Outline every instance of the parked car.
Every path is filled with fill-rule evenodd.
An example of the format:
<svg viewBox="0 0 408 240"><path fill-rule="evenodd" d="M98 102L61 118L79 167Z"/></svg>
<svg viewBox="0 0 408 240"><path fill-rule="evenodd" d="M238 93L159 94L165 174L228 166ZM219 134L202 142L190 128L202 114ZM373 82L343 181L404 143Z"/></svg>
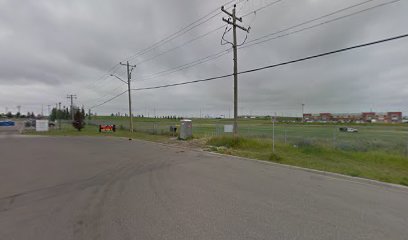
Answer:
<svg viewBox="0 0 408 240"><path fill-rule="evenodd" d="M0 121L0 126L8 127L15 126L15 122L11 121Z"/></svg>
<svg viewBox="0 0 408 240"><path fill-rule="evenodd" d="M342 132L344 132L357 133L358 131L358 129L353 128L349 127L341 127L338 129Z"/></svg>

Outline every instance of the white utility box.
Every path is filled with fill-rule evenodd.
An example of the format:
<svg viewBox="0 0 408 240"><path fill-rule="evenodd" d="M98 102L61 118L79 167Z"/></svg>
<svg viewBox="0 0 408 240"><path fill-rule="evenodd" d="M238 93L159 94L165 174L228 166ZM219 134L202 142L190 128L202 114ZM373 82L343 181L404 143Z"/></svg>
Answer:
<svg viewBox="0 0 408 240"><path fill-rule="evenodd" d="M180 129L180 139L186 140L192 137L192 120L184 119L185 120L181 120Z"/></svg>
<svg viewBox="0 0 408 240"><path fill-rule="evenodd" d="M49 131L49 121L47 120L36 120L36 131L39 132L45 132Z"/></svg>

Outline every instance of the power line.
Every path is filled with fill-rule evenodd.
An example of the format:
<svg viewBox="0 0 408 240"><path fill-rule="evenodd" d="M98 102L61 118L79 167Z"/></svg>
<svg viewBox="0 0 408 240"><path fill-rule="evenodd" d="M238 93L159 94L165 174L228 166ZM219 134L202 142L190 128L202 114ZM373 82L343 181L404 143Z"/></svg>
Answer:
<svg viewBox="0 0 408 240"><path fill-rule="evenodd" d="M285 0L277 0L275 1L274 1L270 3L258 8L243 15L241 16L244 17L248 16L252 14L256 14L256 13L261 11L267 8L283 1Z"/></svg>
<svg viewBox="0 0 408 240"><path fill-rule="evenodd" d="M244 48L250 47L256 45L269 41L284 37L297 33L315 28L325 24L327 24L349 17L380 7L382 7L399 1L401 0L397 0L377 5L357 12L342 16L314 25L291 32L277 36L272 38L268 38L262 41L258 42L257 41L273 35L279 34L298 27L336 14L365 4L376 0L369 0L356 4L352 5L319 17L300 23L279 31L249 41L246 45L239 47L239 49ZM227 51L231 51L229 50L224 50L215 54L206 57L201 59L196 60L190 63L153 74L155 76L145 78L140 81L142 81L159 77L165 75L180 71L209 61L217 59L222 56L227 54Z"/></svg>
<svg viewBox="0 0 408 240"><path fill-rule="evenodd" d="M112 101L128 92L128 90L125 90L125 91L107 100L102 103L95 105L89 108L90 109L94 109L99 107L103 105Z"/></svg>
<svg viewBox="0 0 408 240"><path fill-rule="evenodd" d="M170 41L183 35L188 32L205 23L212 19L221 14L221 13L218 12L218 8L216 8L204 16L182 28L181 29L157 42L146 48L139 51L134 55L127 59L129 60L135 58L135 57L143 55L160 46ZM232 0L228 2L224 5L228 5L236 1Z"/></svg>
<svg viewBox="0 0 408 240"><path fill-rule="evenodd" d="M381 4L353 13L333 19L305 28L296 31L281 35L271 39L267 39L260 42L254 42L267 37L278 34L297 27L319 20L324 18L350 9L376 0L368 0L363 2L349 6L347 7L319 17L307 21L273 33L261 37L248 42L253 44L251 44L240 47L241 48L245 48L278 38L286 36L303 31L342 19L348 17L380 7L394 3L401 1L397 0ZM170 69L153 74L151 75L165 75L162 73L168 73L168 74L189 68L205 62L207 62L218 58L228 53L229 49L217 53L194 61L177 67L173 69ZM217 77L186 82L172 84L168 84L154 87L145 88L131 89L136 91L153 89L183 85L214 80L229 77L233 74L230 74ZM250 70L245 72L240 72L237 74L243 74L248 72L252 72L254 70ZM158 77L154 76L143 79L144 80ZM283 64L278 64L278 66L289 64L289 63ZM121 93L119 96L125 94ZM118 96L116 96L112 98L114 99ZM290 63L298 62L296 61ZM102 106L105 102L101 104Z"/></svg>
<svg viewBox="0 0 408 240"><path fill-rule="evenodd" d="M138 80L138 82L144 81L160 77L161 76L170 74L183 70L205 63L210 61L215 60L229 53L232 50L229 48L227 49L207 56L179 66L165 70L148 75L144 78Z"/></svg>
<svg viewBox="0 0 408 240"><path fill-rule="evenodd" d="M200 39L218 31L219 30L225 27L225 25L223 25L201 35L185 42L175 47L169 49L163 52L146 59L143 60L137 63L137 65L153 60L170 52L174 51L183 47L187 45Z"/></svg>
<svg viewBox="0 0 408 240"><path fill-rule="evenodd" d="M124 87L121 85L117 87L112 90L109 91L112 93L109 93L105 92L105 95L96 99L92 100L84 101L85 103L92 103L92 104L95 103L103 99L108 96L113 95L111 94L122 88ZM87 105L88 105L88 104L84 104ZM90 106L91 104L89 104Z"/></svg>
<svg viewBox="0 0 408 240"><path fill-rule="evenodd" d="M307 21L276 32L272 33L250 41L244 46L239 47L244 48L259 44L268 41L276 39L276 38L268 39L264 41L257 43L253 43L255 42L268 37L290 30L295 28L333 15L347 10L352 8L357 7L376 0L369 0L362 2L333 12ZM214 29L194 39L184 43L174 48L170 49L163 53L162 53L140 62L138 64L146 62L154 59L158 57L182 47L186 45L210 34L224 27L224 26ZM219 9L216 9L197 20L176 32L169 36L175 35L192 26L200 21L204 19ZM99 81L107 79L112 71L116 71L120 65L116 64L108 70L108 72L103 75L96 80L92 85ZM280 38L286 36L306 30L341 19L349 16L343 16L343 17L310 27L306 28L287 34L277 37ZM243 16L247 16L253 13L258 12L264 9L284 0L277 0L248 13ZM180 66L173 69L169 69L170 73L177 72ZM189 64L193 64L191 67L198 65L205 62L211 61L211 60L207 60L198 64L191 63ZM166 38L165 38L155 44L166 41ZM226 3L226 5L230 4L235 1L230 1ZM213 55L221 54L221 52L218 53ZM208 58L206 56L203 60ZM186 69L185 67L180 70ZM397 0L396 2L401 0ZM144 50L138 51L140 52ZM218 59L216 58L212 60ZM156 74L151 75L157 75Z"/></svg>
<svg viewBox="0 0 408 240"><path fill-rule="evenodd" d="M343 19L349 17L369 11L379 7L381 7L394 3L398 2L401 0L396 0L394 1L385 3L378 5L349 14L342 16L313 25L308 27L302 28L298 30L287 33L270 38L265 39L257 42L251 41L253 43L248 44L244 46L240 47L240 49L249 47L267 42L273 40L288 36L301 32L308 30L327 24Z"/></svg>
<svg viewBox="0 0 408 240"><path fill-rule="evenodd" d="M311 56L302 58L295 60L290 61L272 65L267 66L253 69L240 72L237 74L244 74L258 71L270 68L272 68L304 61L317 58L334 54L349 51L354 49L366 47L374 45L391 41L408 37L408 34L405 34L401 35L376 41L358 45L328 52Z"/></svg>
<svg viewBox="0 0 408 240"><path fill-rule="evenodd" d="M332 51L319 54L298 59L267 66L262 67L243 71L236 73L239 75L258 71L281 66L295 63L313 59L334 54L349 51L354 49L366 47L395 40L404 38L408 37L408 34L404 34L398 36L384 39L372 42L367 43ZM224 78L233 76L233 74L227 74L225 75L197 80L178 83L162 85L159 86L130 89L133 91L137 91L157 89L177 86L197 83L211 81Z"/></svg>
<svg viewBox="0 0 408 240"><path fill-rule="evenodd" d="M140 55L144 55L146 53L172 40L181 36L190 31L203 24L207 22L211 19L217 16L222 13L217 13L216 15L210 16L219 9L217 8L216 8L203 16L184 27L162 39L153 44L148 47L138 51L137 53L132 56L125 59L125 61L128 60L132 59ZM109 77L111 73L113 73L118 70L120 64L115 64L105 73L99 77L92 83L90 84L92 85L102 80L106 80L108 76ZM237 0L231 0L224 4L228 5L236 1ZM205 19L211 16L209 19L205 20ZM201 23L199 22L203 21L204 19L205 21Z"/></svg>
<svg viewBox="0 0 408 240"><path fill-rule="evenodd" d="M257 44L253 44L253 43L266 38L268 39L261 41L263 42L258 42L258 44L264 42L275 39L276 38L271 39L267 38L296 28L305 25L334 15L351 9L368 3L372 2L377 0L368 0L363 2L346 7L335 11L316 18L300 23L284 29L265 35L249 41L245 47L248 47ZM399 0L395 0L393 1L384 3L352 13L347 15L341 16L318 24L308 27L295 31L290 34L296 33L307 30L342 19L362 13L376 8L381 7L395 3L401 1ZM288 34L283 35L287 37Z"/></svg>

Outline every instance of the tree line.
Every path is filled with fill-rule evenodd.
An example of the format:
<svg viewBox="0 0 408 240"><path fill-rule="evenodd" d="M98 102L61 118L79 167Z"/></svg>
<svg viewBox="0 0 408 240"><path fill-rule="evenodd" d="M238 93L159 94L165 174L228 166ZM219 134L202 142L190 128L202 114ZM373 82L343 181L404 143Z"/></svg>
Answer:
<svg viewBox="0 0 408 240"><path fill-rule="evenodd" d="M61 109L53 108L50 114L49 119L50 121L54 121L59 119L64 120L71 120L71 111L67 108L63 107L65 108ZM74 111L74 115L78 112L80 112L82 116L86 116L84 108L78 109L79 108L74 108L73 111Z"/></svg>

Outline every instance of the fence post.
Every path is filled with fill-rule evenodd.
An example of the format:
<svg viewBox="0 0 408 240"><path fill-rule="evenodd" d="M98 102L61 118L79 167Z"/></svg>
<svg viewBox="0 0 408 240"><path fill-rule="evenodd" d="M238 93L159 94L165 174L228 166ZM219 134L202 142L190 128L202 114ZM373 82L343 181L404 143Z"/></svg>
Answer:
<svg viewBox="0 0 408 240"><path fill-rule="evenodd" d="M333 147L335 150L336 146L336 126L334 126L333 137Z"/></svg>
<svg viewBox="0 0 408 240"><path fill-rule="evenodd" d="M286 146L287 143L287 125L285 125L284 130L284 142Z"/></svg>
<svg viewBox="0 0 408 240"><path fill-rule="evenodd" d="M406 155L408 158L408 142L407 140L406 151Z"/></svg>
<svg viewBox="0 0 408 240"><path fill-rule="evenodd" d="M275 153L275 117L273 117L273 153Z"/></svg>

